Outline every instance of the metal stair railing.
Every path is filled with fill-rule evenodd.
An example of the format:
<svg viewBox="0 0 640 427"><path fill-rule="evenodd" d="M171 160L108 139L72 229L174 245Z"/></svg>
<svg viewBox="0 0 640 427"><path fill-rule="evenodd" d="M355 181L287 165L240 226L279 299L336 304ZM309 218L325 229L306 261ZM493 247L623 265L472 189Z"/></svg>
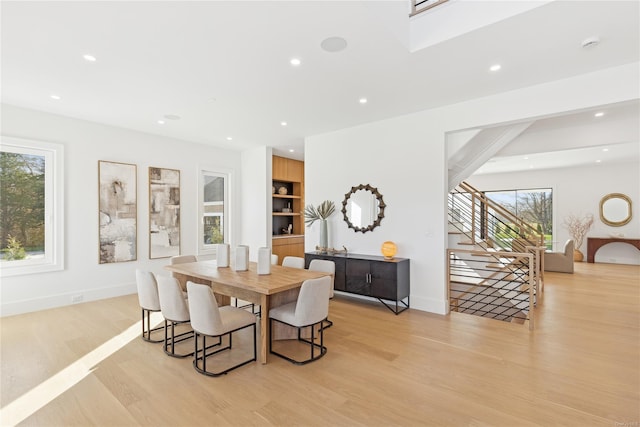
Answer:
<svg viewBox="0 0 640 427"><path fill-rule="evenodd" d="M447 2L449 0L411 0L411 11L409 17L413 16L430 9L439 5Z"/></svg>
<svg viewBox="0 0 640 427"><path fill-rule="evenodd" d="M484 193L476 189L466 182L463 182L451 193L461 195L467 194L471 199L471 206L472 226L478 230L473 230L474 234L485 234L499 223L506 227L507 235L521 239L521 241L513 242L518 249L522 249L526 246L544 246L544 235L537 230L525 221L515 215L504 207L488 198Z"/></svg>
<svg viewBox="0 0 640 427"><path fill-rule="evenodd" d="M447 253L448 263L447 280L450 310L504 321L521 322L528 321L530 330L534 330L534 308L536 300L537 290L535 283L535 264L534 255L530 253L520 253L501 251L495 252L496 256L508 261L507 266L502 266L486 263L482 256L485 252L474 250L448 249Z"/></svg>
<svg viewBox="0 0 640 427"><path fill-rule="evenodd" d="M516 289L530 289L532 293L531 304L535 304L535 297L538 291L543 291L543 270L544 236L528 224L468 184L463 182L449 194L449 221L450 227L465 236L469 241L459 243L475 246L473 251L449 250L449 270L448 275L450 302L450 309L502 320L527 320L530 310L522 310L523 298ZM456 253L467 253L465 260L461 259ZM534 325L530 319L530 329Z"/></svg>
<svg viewBox="0 0 640 427"><path fill-rule="evenodd" d="M543 254L545 250L544 241L544 235L530 225L487 197L481 192L464 181L453 191L449 195L449 224L470 239L468 244L485 248L517 252L529 252L534 254L536 263L536 281L540 282L540 286L544 286L544 259Z"/></svg>

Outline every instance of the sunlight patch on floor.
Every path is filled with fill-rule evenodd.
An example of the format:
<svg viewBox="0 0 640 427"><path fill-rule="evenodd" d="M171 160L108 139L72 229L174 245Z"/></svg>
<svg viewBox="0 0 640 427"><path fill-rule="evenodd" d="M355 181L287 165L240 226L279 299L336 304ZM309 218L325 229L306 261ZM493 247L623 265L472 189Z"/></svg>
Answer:
<svg viewBox="0 0 640 427"><path fill-rule="evenodd" d="M141 331L141 320L118 335L112 338L51 377L0 409L0 426L14 426L21 422L82 380L94 370L99 363L135 339L140 337ZM151 316L151 325L157 325L164 321L160 312L153 312Z"/></svg>

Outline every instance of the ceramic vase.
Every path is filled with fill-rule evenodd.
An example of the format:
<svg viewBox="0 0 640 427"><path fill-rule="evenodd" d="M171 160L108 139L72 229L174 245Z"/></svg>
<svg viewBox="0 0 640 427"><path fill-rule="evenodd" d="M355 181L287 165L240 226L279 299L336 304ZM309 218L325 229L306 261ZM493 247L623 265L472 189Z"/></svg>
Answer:
<svg viewBox="0 0 640 427"><path fill-rule="evenodd" d="M328 228L327 220L325 219L320 222L320 240L319 245L322 249L324 253L328 247L328 232L327 228Z"/></svg>

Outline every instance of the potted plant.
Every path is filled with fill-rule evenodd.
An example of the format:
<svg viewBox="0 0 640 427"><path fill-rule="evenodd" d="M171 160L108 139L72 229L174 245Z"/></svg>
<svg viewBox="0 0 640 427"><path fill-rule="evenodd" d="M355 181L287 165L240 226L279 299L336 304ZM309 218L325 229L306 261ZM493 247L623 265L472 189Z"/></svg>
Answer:
<svg viewBox="0 0 640 427"><path fill-rule="evenodd" d="M584 238L589 230L593 226L594 219L592 214L588 214L583 217L571 214L564 219L563 225L568 231L574 242L574 261L580 262L584 260L584 255L580 250L584 240Z"/></svg>
<svg viewBox="0 0 640 427"><path fill-rule="evenodd" d="M309 227L316 221L321 221L320 236L320 241L319 245L322 252L326 252L328 247L327 224L327 220L335 211L335 206L333 202L329 200L325 200L316 208L312 205L307 205L304 210L305 220L305 224Z"/></svg>

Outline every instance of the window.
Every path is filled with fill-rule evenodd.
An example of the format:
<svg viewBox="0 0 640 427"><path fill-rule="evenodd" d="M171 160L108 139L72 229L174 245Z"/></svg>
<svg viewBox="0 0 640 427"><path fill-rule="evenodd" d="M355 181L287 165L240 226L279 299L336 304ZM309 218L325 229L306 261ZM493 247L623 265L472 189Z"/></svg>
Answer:
<svg viewBox="0 0 640 427"><path fill-rule="evenodd" d="M200 191L200 236L199 253L206 253L214 251L216 244L228 242L228 226L227 222L228 214L228 174L203 170L201 174Z"/></svg>
<svg viewBox="0 0 640 427"><path fill-rule="evenodd" d="M499 204L524 221L539 233L544 234L546 246L550 249L552 248L553 234L552 190L548 188L540 189L520 189L516 190L487 192L485 193L488 198ZM496 234L500 233L499 229Z"/></svg>
<svg viewBox="0 0 640 427"><path fill-rule="evenodd" d="M59 270L63 269L63 223L63 145L5 137L3 135L0 150L0 270L2 277Z"/></svg>

